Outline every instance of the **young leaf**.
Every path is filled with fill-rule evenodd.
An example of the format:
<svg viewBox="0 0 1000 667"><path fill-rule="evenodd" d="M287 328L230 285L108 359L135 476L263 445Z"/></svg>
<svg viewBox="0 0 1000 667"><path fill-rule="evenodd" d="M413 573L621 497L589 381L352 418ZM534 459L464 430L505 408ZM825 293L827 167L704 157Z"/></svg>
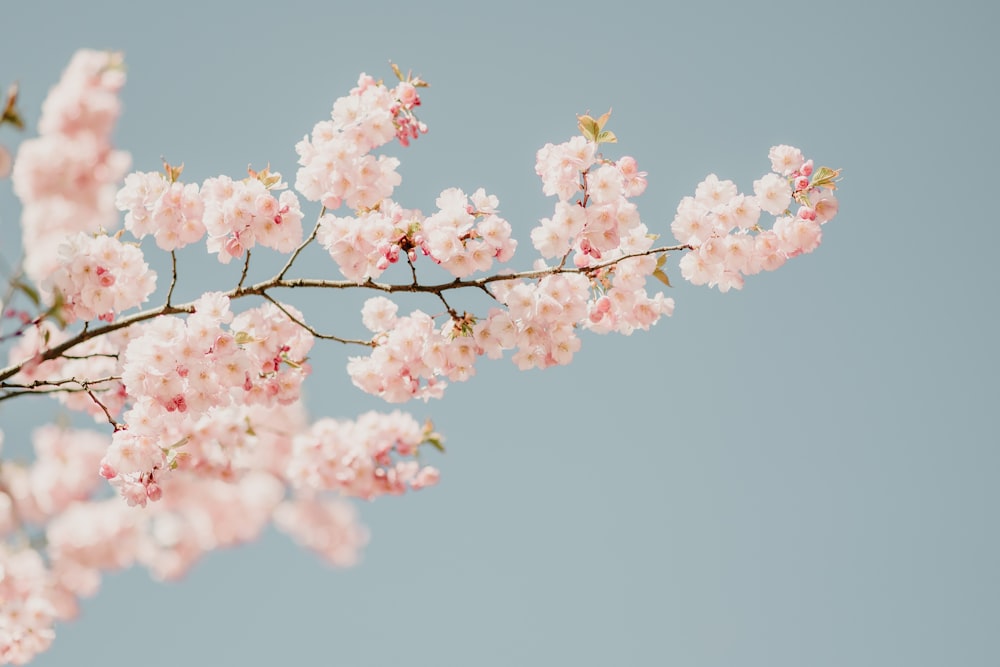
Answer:
<svg viewBox="0 0 1000 667"><path fill-rule="evenodd" d="M582 116L578 116L578 126L584 137L591 141L596 141L597 137L600 132L600 128L597 122L590 115L584 115Z"/></svg>
<svg viewBox="0 0 1000 667"><path fill-rule="evenodd" d="M672 287L672 286L666 273L658 268L651 274L668 287Z"/></svg>
<svg viewBox="0 0 1000 667"><path fill-rule="evenodd" d="M834 170L827 167L821 167L814 172L811 187L817 187L826 188L832 190L836 190L836 180L839 178L841 170Z"/></svg>

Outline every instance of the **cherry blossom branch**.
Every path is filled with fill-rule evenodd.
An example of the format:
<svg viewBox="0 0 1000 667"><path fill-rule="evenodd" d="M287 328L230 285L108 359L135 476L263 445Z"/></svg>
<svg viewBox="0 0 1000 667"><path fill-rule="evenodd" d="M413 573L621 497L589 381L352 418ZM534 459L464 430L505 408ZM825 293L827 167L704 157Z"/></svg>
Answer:
<svg viewBox="0 0 1000 667"><path fill-rule="evenodd" d="M586 267L554 267L504 274L496 274L472 280L456 279L450 282L427 285L416 283L393 284L376 282L370 279L362 283L347 280L297 279L286 280L281 277L288 270L289 264L271 279L249 286L236 288L224 294L231 300L249 296L265 297L266 291L277 288L370 289L387 293L397 293L401 292L442 294L448 291L467 288L482 289L492 296L487 288L488 284L499 281L542 278L548 275L567 273L579 273L588 275L628 259L645 256L694 249L689 243L672 246L663 246L614 258ZM67 351L84 342L159 316L194 312L194 301L180 306L174 306L166 303L158 308L140 312L94 329L86 329L68 340L44 351L32 359L8 366L0 371L0 381L6 380L15 375L29 362L36 363L57 358ZM306 247L304 242L298 250ZM315 236L315 231L307 241Z"/></svg>
<svg viewBox="0 0 1000 667"><path fill-rule="evenodd" d="M393 284L376 282L371 280L361 283L345 280L299 279L283 280L278 277L226 294L232 299L252 294L259 295L264 291L275 288L316 288L339 289L362 287L389 293L405 292L437 294L452 290L468 288L483 288L490 283L501 281L542 278L549 275L577 273L587 275L615 265L625 260L644 256L695 249L692 245L682 244L673 246L663 246L639 252L631 253L585 267L548 267L540 269L502 274L496 274L481 278L469 280L456 279L450 282L427 285L416 283Z"/></svg>
<svg viewBox="0 0 1000 667"><path fill-rule="evenodd" d="M17 383L0 382L0 390L5 391L0 397L0 401L23 395L40 395L58 393L72 393L87 392L92 394L92 386L114 381L121 380L121 376L110 376L94 380L82 380L74 377L60 380L37 380L27 384ZM66 387L70 384L75 384L79 387Z"/></svg>

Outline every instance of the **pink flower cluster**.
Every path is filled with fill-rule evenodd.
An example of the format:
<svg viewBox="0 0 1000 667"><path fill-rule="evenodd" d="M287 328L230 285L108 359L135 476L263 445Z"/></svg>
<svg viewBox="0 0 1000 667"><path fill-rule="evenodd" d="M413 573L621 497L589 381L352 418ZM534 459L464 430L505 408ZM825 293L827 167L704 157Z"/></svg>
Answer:
<svg viewBox="0 0 1000 667"><path fill-rule="evenodd" d="M38 137L21 142L14 164L12 175L14 190L22 203L22 225L26 272L35 282L44 278L56 264L55 250L63 236L80 231L91 232L117 224L113 201L116 184L127 171L130 161L128 153L114 150L110 142L112 129L120 112L118 93L125 81L121 54L83 50L75 54L59 82L50 92L43 105Z"/></svg>
<svg viewBox="0 0 1000 667"><path fill-rule="evenodd" d="M405 317L396 317L397 305L385 297L375 297L366 301L362 313L363 321L375 334L375 347L368 357L350 357L347 368L353 383L361 389L392 403L404 402L414 398L440 398L446 384L440 380L442 376L459 382L474 374L474 363L477 351L474 339L470 336L454 335L437 328L432 317L418 310Z"/></svg>
<svg viewBox="0 0 1000 667"><path fill-rule="evenodd" d="M532 281L516 280L491 282L494 297L507 309L493 308L485 318L454 315L439 329L430 315L418 310L399 318L395 304L382 296L367 300L362 312L363 323L375 334L371 355L349 359L348 372L357 387L391 402L442 396L446 380L463 381L475 374L474 362L480 354L499 359L505 350L516 350L511 359L521 370L568 364L581 344L575 330L582 327L601 333L615 331L626 334L652 326L662 315L672 315L674 302L659 292L650 297L645 288L646 279L659 268L655 256L641 254L652 247L653 240L630 198L645 191L645 177L630 156L613 162L598 157L596 143L581 136L557 146L549 144L538 152L536 170L543 180L543 191L559 196L554 216L532 231L532 240L544 258L565 257L575 250L574 262L580 272L555 272ZM515 252L509 224L495 215L497 200L480 189L470 199L459 189L448 189L437 200L439 212L421 221L416 213L409 212L395 221L383 213L324 221L319 238L349 278L360 281L376 276L405 249L413 262L416 247L459 278L490 267L494 258L504 262ZM539 274L546 274L547 266L538 263Z"/></svg>
<svg viewBox="0 0 1000 667"><path fill-rule="evenodd" d="M634 159L627 156L616 162L598 159L596 143L579 136L559 145L548 144L537 152L536 171L543 180L543 193L559 197L553 217L544 219L531 233L532 242L544 258L563 257L572 250L576 250L575 265L583 267L605 258L606 253L621 250L622 238L635 228L645 229L640 221L636 206L627 200L642 193L646 188L645 172L638 172Z"/></svg>
<svg viewBox="0 0 1000 667"><path fill-rule="evenodd" d="M63 316L66 321L99 319L110 322L115 315L143 303L155 289L156 275L145 262L142 252L136 245L122 243L117 237L79 232L65 238L58 251L58 264L54 271L42 284L46 289L61 295Z"/></svg>
<svg viewBox="0 0 1000 667"><path fill-rule="evenodd" d="M418 489L435 484L440 476L436 469L406 458L415 456L420 445L437 436L431 432L429 425L421 426L410 415L396 411L389 414L366 412L353 421L339 421L327 418L318 420L305 431L294 438L287 474L294 487L308 493L335 491L341 495L369 499L382 495L400 495L409 488Z"/></svg>
<svg viewBox="0 0 1000 667"><path fill-rule="evenodd" d="M298 199L293 192L285 190L276 197L272 192L286 188L279 174L265 170L241 181L235 181L227 176L206 179L200 190L196 184L185 184L174 181L157 172L138 172L129 175L116 197L116 207L126 212L125 227L139 239L151 233L161 249L170 251L198 241L207 233L207 250L217 255L220 262L227 263L259 243L283 253L291 252L302 240L302 214Z"/></svg>
<svg viewBox="0 0 1000 667"><path fill-rule="evenodd" d="M32 465L26 467L6 460L0 471L0 535L9 535L28 524L43 525L52 521L89 498L98 486L93 472L107 445L107 438L94 432L72 432L45 425L34 432L33 439L35 458ZM75 599L66 595L66 586L36 550L28 548L14 548L0 541L0 634L0 664L23 664L48 647L54 637L53 624L56 620L67 620L76 614Z"/></svg>
<svg viewBox="0 0 1000 667"><path fill-rule="evenodd" d="M421 102L414 81L402 81L392 90L363 73L349 96L338 99L333 106L330 120L317 123L310 134L295 146L301 167L297 173L295 189L310 201L320 201L328 210L338 209L342 203L355 210L371 209L390 196L401 180L397 170L399 159L371 155L371 151L397 138L404 145L426 130L426 126L415 119L411 110Z"/></svg>
<svg viewBox="0 0 1000 667"><path fill-rule="evenodd" d="M323 215L320 219L316 238L337 264L340 271L347 279L360 283L379 277L390 265L398 261L401 251L413 261L417 256L408 240L414 227L420 219L419 212L404 209L388 199L382 201L377 210L363 211L354 216L338 217L329 214Z"/></svg>
<svg viewBox="0 0 1000 667"><path fill-rule="evenodd" d="M317 238L346 277L359 283L376 278L403 255L412 265L422 253L457 277L461 278L490 268L494 260L505 262L512 258L517 242L511 238L511 228L508 222L496 214L498 199L480 188L470 197L456 187L441 192L436 202L439 211L425 218L417 211L403 209L390 200L383 200L376 210L362 212L353 217L323 216L320 220Z"/></svg>
<svg viewBox="0 0 1000 667"><path fill-rule="evenodd" d="M299 399L300 385L310 369L304 360L314 341L310 335L270 302L233 318L227 298L219 293L206 293L195 303L195 312L185 319L164 316L148 323L139 336L130 342L124 354L122 378L133 405L125 415L127 427L116 432L100 471L131 504L145 504L147 498L156 500L160 492L159 481L166 470L176 466L177 449L185 443L200 417L236 405L258 405L291 404ZM284 307L297 318L302 316L290 306Z"/></svg>
<svg viewBox="0 0 1000 667"><path fill-rule="evenodd" d="M54 624L57 615L52 599L52 584L51 577L40 554L32 549L16 549L0 542L0 599L3 603L0 607L0 664L27 664L38 654L48 649L55 637Z"/></svg>
<svg viewBox="0 0 1000 667"><path fill-rule="evenodd" d="M369 541L369 531L358 522L356 509L352 505L337 499L306 497L284 502L274 510L274 525L290 536L297 542L313 551L330 563L339 567L351 567L360 561L360 552Z"/></svg>
<svg viewBox="0 0 1000 667"><path fill-rule="evenodd" d="M413 239L414 243L428 256L459 279L478 271L485 271L491 268L493 261L506 262L512 258L517 244L511 237L511 228L508 222L495 214L499 203L497 197L486 194L484 188L479 188L470 198L456 187L442 192L435 202L439 210L423 221Z"/></svg>
<svg viewBox="0 0 1000 667"><path fill-rule="evenodd" d="M716 286L723 292L744 286L744 276L777 269L789 258L815 250L822 238L821 226L836 214L838 205L833 193L835 173L829 170L814 171L813 162L805 159L797 148L783 145L773 147L770 152L773 171L754 182L754 196L739 193L735 184L711 174L697 186L694 197L685 197L679 204L671 229L677 241L696 247L679 260L682 276L694 284ZM777 217L771 229L763 229L759 223L761 210ZM793 216L788 210L793 201L799 205Z"/></svg>
<svg viewBox="0 0 1000 667"><path fill-rule="evenodd" d="M124 223L127 230L140 239L152 233L158 247L166 251L172 251L199 240L205 235L205 227L203 222L204 204L197 185L170 181L160 172L134 172L127 175L123 187L116 193L115 206L126 213Z"/></svg>

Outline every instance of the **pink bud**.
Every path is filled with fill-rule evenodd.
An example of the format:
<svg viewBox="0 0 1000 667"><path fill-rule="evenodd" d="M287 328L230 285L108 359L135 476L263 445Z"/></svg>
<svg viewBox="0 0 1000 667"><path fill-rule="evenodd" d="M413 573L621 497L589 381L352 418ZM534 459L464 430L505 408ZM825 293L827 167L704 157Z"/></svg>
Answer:
<svg viewBox="0 0 1000 667"><path fill-rule="evenodd" d="M813 171L813 160L808 160L802 166L799 171L802 175L807 177L811 175Z"/></svg>
<svg viewBox="0 0 1000 667"><path fill-rule="evenodd" d="M803 206L798 209L797 216L800 218L806 220L815 220L817 216L815 210L809 207Z"/></svg>
<svg viewBox="0 0 1000 667"><path fill-rule="evenodd" d="M96 272L100 284L104 287L109 287L115 283L115 276L103 267L97 267Z"/></svg>
<svg viewBox="0 0 1000 667"><path fill-rule="evenodd" d="M114 478L117 476L117 472L109 463L102 462L100 466L99 473L102 477L109 480Z"/></svg>
<svg viewBox="0 0 1000 667"><path fill-rule="evenodd" d="M808 177L804 176L800 176L795 179L795 187L796 191L800 191L805 189L809 187L810 182Z"/></svg>
<svg viewBox="0 0 1000 667"><path fill-rule="evenodd" d="M146 492L147 496L151 501L155 502L161 499L162 495L162 490L156 482L150 481L146 486Z"/></svg>

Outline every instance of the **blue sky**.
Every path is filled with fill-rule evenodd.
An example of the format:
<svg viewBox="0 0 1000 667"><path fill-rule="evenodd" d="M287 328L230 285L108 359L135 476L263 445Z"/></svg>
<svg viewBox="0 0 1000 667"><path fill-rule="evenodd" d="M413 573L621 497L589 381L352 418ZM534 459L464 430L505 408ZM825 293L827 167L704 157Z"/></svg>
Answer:
<svg viewBox="0 0 1000 667"><path fill-rule="evenodd" d="M122 49L130 72L116 141L143 171L183 160L191 180L242 172L250 162L294 174L294 145L364 71L389 78L389 59L430 80L421 115L431 130L401 157L399 202L428 211L442 188L485 189L496 194L528 257L528 231L553 209L533 171L535 150L573 135L576 113L614 110L610 126L649 177L649 189L636 201L646 225L667 235L677 202L711 171L748 189L767 168L770 145L793 143L821 164L844 169L839 217L826 227L820 249L727 295L683 283L673 258L675 317L631 338L589 336L570 367L521 373L508 362L482 362L473 381L451 387L441 402L406 406L419 418L431 416L448 441L439 488L359 506L373 537L361 566L333 571L277 533L247 547L210 556L177 585L155 584L141 571L113 575L37 664L333 664L544 665L851 666L996 665L1000 660L995 631L1000 623L996 405L998 396L996 222L992 192L998 148L997 9L989 2L912 3L903 11L881 2L777 3L445 3L322 5L289 0L264 11L241 3L130 3L93 0L87 3L27 2L0 5L0 82L21 81L23 110L30 120L75 48ZM384 405L354 389L344 373L345 350L322 345L307 392L312 414L346 417ZM0 425L10 443L52 415L40 401L0 405ZM358 321L358 299L314 302L330 323ZM0 188L0 224L5 252L17 234L14 200Z"/></svg>

